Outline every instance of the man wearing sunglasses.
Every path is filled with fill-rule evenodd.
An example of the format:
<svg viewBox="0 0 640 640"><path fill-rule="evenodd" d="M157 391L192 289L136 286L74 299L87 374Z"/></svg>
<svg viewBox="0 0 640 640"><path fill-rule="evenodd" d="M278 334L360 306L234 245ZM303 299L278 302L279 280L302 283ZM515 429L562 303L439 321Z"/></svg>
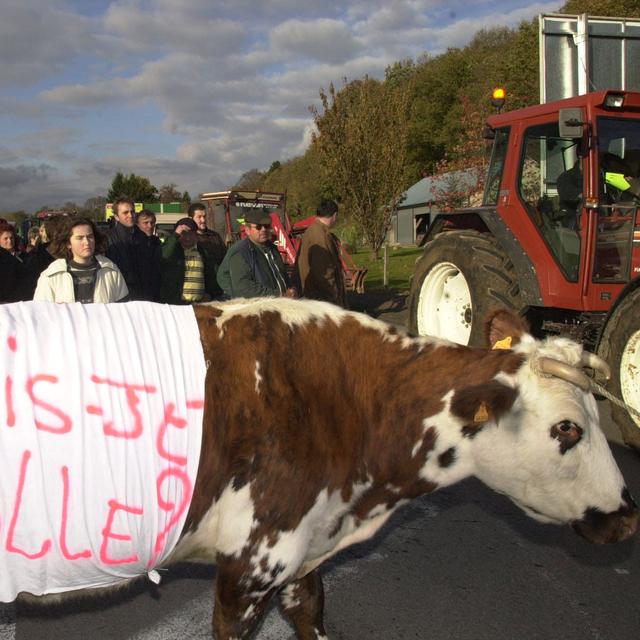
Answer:
<svg viewBox="0 0 640 640"><path fill-rule="evenodd" d="M280 254L272 240L271 219L267 212L257 208L248 210L245 216L246 237L233 245L226 254L218 270L217 280L226 298L234 298L277 297L281 296L294 297L296 292L290 285Z"/></svg>

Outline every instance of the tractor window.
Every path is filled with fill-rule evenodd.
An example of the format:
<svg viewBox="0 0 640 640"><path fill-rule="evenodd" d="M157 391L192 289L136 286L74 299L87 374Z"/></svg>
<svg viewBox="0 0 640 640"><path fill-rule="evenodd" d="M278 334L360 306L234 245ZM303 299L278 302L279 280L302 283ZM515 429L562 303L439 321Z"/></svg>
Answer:
<svg viewBox="0 0 640 640"><path fill-rule="evenodd" d="M582 205L583 175L577 140L559 137L557 122L528 128L524 139L523 152L518 185L520 196L528 212L538 227L549 248L568 280L577 281L578 276L580 249L579 223Z"/></svg>
<svg viewBox="0 0 640 640"><path fill-rule="evenodd" d="M633 235L637 209L640 202L640 122L636 119L610 118L598 118L599 194L598 220L596 240L593 279L597 282L627 282L631 274L631 255L633 244Z"/></svg>
<svg viewBox="0 0 640 640"><path fill-rule="evenodd" d="M509 128L504 128L496 130L490 164L487 176L487 181L483 201L483 205L497 205L498 199L505 159L508 147L509 132Z"/></svg>

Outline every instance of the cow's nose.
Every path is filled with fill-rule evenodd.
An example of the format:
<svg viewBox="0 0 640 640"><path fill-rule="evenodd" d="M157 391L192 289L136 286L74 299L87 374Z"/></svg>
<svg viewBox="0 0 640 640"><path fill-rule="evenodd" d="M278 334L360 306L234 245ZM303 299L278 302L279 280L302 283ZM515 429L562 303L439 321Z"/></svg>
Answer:
<svg viewBox="0 0 640 640"><path fill-rule="evenodd" d="M617 540L622 541L632 537L637 532L640 518L640 513L636 506L630 515L622 517L619 526L619 536Z"/></svg>
<svg viewBox="0 0 640 640"><path fill-rule="evenodd" d="M604 513L597 508L593 507L586 510L582 519L572 523L574 530L579 534L591 542L599 544L614 543L628 539L637 532L640 518L640 513L636 504L626 488L622 492L622 503L619 509L614 512Z"/></svg>

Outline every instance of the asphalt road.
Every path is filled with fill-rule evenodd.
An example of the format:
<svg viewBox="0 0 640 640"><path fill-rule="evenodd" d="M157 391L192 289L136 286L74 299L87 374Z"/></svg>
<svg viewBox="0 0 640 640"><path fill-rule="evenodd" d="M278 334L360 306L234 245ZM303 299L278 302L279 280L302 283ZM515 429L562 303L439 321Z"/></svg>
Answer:
<svg viewBox="0 0 640 640"><path fill-rule="evenodd" d="M430 640L637 640L640 634L640 537L614 546L592 546L565 527L542 525L530 520L505 498L492 492L473 479L416 501L396 514L373 540L345 551L323 567L326 596L326 620L329 636L334 640L362 640L422 638ZM144 582L132 593L107 602L90 602L81 606L30 610L22 606L0 605L0 640L109 640L209 639L215 569L199 566L181 565L169 571L158 589ZM617 444L617 431L609 420L607 402L600 402L600 408L611 445L631 492L640 499L640 456ZM294 635L276 608L271 609L256 637L260 640L287 640Z"/></svg>

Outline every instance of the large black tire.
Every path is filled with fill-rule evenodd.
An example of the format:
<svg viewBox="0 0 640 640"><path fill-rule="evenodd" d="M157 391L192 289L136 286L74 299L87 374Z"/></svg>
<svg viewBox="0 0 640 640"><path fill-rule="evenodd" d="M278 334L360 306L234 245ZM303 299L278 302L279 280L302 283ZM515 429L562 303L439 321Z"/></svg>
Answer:
<svg viewBox="0 0 640 640"><path fill-rule="evenodd" d="M426 244L423 256L417 261L409 297L409 332L415 335L428 334L475 346L484 346L483 322L489 312L498 308L506 308L520 313L522 306L520 289L514 267L493 236L469 230L461 230L442 233Z"/></svg>
<svg viewBox="0 0 640 640"><path fill-rule="evenodd" d="M605 327L598 349L598 354L609 363L612 371L612 377L608 384L609 391L640 411L640 313L640 288L627 295L614 310ZM619 429L625 443L640 452L640 419L633 419L625 409L611 403L611 414Z"/></svg>

